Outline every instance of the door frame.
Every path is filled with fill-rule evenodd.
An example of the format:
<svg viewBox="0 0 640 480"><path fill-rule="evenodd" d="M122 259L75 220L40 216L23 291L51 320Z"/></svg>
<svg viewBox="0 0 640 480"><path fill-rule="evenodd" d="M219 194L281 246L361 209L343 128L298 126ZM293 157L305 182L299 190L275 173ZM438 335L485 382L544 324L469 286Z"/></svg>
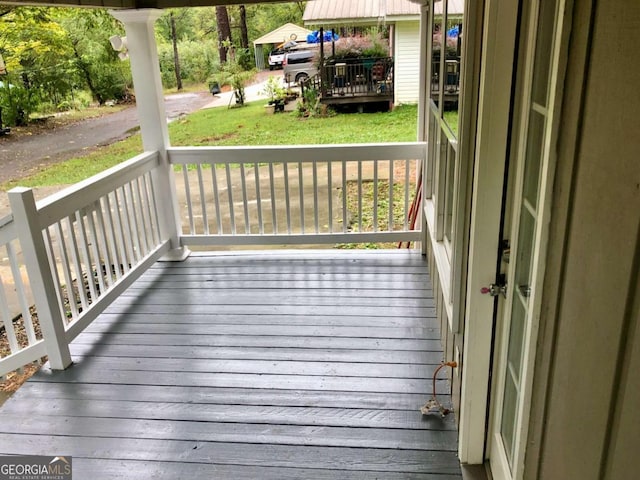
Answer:
<svg viewBox="0 0 640 480"><path fill-rule="evenodd" d="M497 301L479 291L495 281L499 250L500 219L503 199L503 183L510 137L509 132L511 118L517 47L518 1L485 0L482 41L482 68L477 87L479 92L478 117L471 197L470 233L464 320L464 339L459 426L459 458L462 463L481 464L487 460L487 443L490 432L489 416L493 373L494 323L497 313ZM568 46L574 5L572 0L560 0L559 18L562 23L555 35L554 59L557 63L550 88L555 98L549 106L550 116L546 144L554 145L558 142L560 113L564 92L564 77L566 73ZM540 247L535 263L541 267L535 282L543 282L551 215L551 203L557 152L551 147L548 164L541 174L541 211L543 227L535 234ZM528 351L523 358L523 375L527 375L525 413L530 414L534 385L533 370L536 358L536 351ZM524 414L519 442L526 442L530 425ZM538 317L544 288L539 286L535 307ZM532 340L538 337L538 323L529 334Z"/></svg>
<svg viewBox="0 0 640 480"><path fill-rule="evenodd" d="M523 478L530 423L529 418L531 407L533 385L546 263L556 158L553 148L557 141L558 127L563 90L561 80L564 76L563 47L567 31L565 12L566 0L557 0L556 21L553 27L549 76L544 133L541 151L542 159L540 170L538 193L538 217L532 245L531 274L532 299L524 326L522 350L521 389L517 406L514 440L514 456L510 470L502 449L493 449L491 445L496 439L499 419L495 414L502 411L503 393L501 368L507 354L508 340L504 335L508 335L503 316L510 315L512 306L507 303L496 325L494 356L495 368L493 381L488 430L487 451L500 457L490 463L501 468L499 478ZM521 34L526 50L519 55L518 62L522 62L523 72L516 90L517 105L511 127L515 133L511 157L515 159L513 172L515 189L505 200L512 211L509 236L513 248L518 242L515 225L519 220L519 209L513 209L522 193L524 171L521 162L525 158L528 141L526 133L531 109L530 100L539 20L537 7L542 0L537 0L536 5L526 4L527 12L522 12L522 23ZM508 278L509 288L513 289L514 278Z"/></svg>
<svg viewBox="0 0 640 480"><path fill-rule="evenodd" d="M494 299L481 293L481 289L494 282L498 257L503 185L511 108L511 101L519 1L486 0L484 10L481 63L482 67L478 81L479 100L473 173L469 244L462 367L461 402L459 421L459 458L462 463L473 464L483 464L485 459L485 443L487 432L487 415L489 403L494 314L495 310Z"/></svg>

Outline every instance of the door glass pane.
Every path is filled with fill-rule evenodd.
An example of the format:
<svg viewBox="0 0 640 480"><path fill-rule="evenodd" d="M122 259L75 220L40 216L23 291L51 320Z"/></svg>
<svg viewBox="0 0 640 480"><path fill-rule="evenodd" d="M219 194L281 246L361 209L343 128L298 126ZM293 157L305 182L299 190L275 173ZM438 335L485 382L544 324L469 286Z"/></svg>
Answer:
<svg viewBox="0 0 640 480"><path fill-rule="evenodd" d="M555 29L556 4L557 0L541 0L540 3L536 42L536 48L533 79L532 100L542 106L546 106L548 92L550 67L552 55L553 33Z"/></svg>
<svg viewBox="0 0 640 480"><path fill-rule="evenodd" d="M505 388L503 402L503 406L501 426L501 433L506 453L510 464L513 462L513 453L514 437L516 418L516 409L518 398L517 388L513 379L507 370L505 382Z"/></svg>
<svg viewBox="0 0 640 480"><path fill-rule="evenodd" d="M433 26L432 39L432 43L431 88L431 100L437 105L439 106L441 58L442 43L443 19L441 3L434 2Z"/></svg>
<svg viewBox="0 0 640 480"><path fill-rule="evenodd" d="M463 6L464 2L460 2L451 0L446 3L447 9L444 23L445 27L445 31L443 35L446 39L445 57L443 79L443 118L453 133L458 139L458 120L462 48L463 34Z"/></svg>
<svg viewBox="0 0 640 480"><path fill-rule="evenodd" d="M446 195L445 200L445 217L444 234L449 241L452 241L452 231L454 187L454 176L456 152L451 143L447 142L446 169L445 192Z"/></svg>
<svg viewBox="0 0 640 480"><path fill-rule="evenodd" d="M527 134L526 162L525 166L523 195L533 209L537 208L538 185L540 173L540 165L543 147L544 137L545 117L534 110L531 110Z"/></svg>
<svg viewBox="0 0 640 480"><path fill-rule="evenodd" d="M530 295L530 284L531 269L535 228L535 219L530 211L523 205L521 212L518 238L517 257L517 263L515 269L515 278L514 287L526 300ZM514 305L516 303L514 298Z"/></svg>
<svg viewBox="0 0 640 480"><path fill-rule="evenodd" d="M517 295L514 295L513 302L512 322L510 328L508 354L508 365L512 372L517 383L521 375L520 371L521 367L522 348L524 337L524 328L526 316L526 310L524 304Z"/></svg>
<svg viewBox="0 0 640 480"><path fill-rule="evenodd" d="M435 163L435 158L437 146L437 136L438 132L436 120L433 116L433 114L430 107L427 112L429 117L428 126L428 139L427 150L428 154L427 161L427 173L425 177L426 187L426 198L430 200L433 196L433 180L435 176L435 171L434 167Z"/></svg>

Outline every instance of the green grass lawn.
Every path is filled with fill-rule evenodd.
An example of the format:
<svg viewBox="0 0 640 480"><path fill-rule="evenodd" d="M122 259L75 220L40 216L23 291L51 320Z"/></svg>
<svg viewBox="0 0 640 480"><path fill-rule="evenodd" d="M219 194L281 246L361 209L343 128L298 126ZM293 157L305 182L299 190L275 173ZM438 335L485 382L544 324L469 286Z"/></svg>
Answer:
<svg viewBox="0 0 640 480"><path fill-rule="evenodd" d="M459 116L458 111L444 111L444 119L451 129L454 135L458 138L458 128Z"/></svg>
<svg viewBox="0 0 640 480"><path fill-rule="evenodd" d="M231 109L217 108L197 112L170 126L171 143L176 146L203 145L269 145L351 143L406 141L415 141L417 129L417 106L400 106L392 112L353 114L340 114L325 118L314 117L306 119L299 118L293 113L266 114L263 101L259 101L242 108Z"/></svg>
<svg viewBox="0 0 640 480"><path fill-rule="evenodd" d="M317 117L302 119L288 112L270 115L265 112L264 101L258 101L241 108L229 109L222 107L198 111L169 125L171 144L175 146L214 146L322 144L340 144L415 141L417 137L417 106L401 106L390 112L351 114L340 114L324 118ZM18 185L32 187L71 184L89 177L136 155L143 151L140 135L136 134L129 138L109 146L100 148L86 155L49 167L29 177L2 185L2 189L6 190Z"/></svg>

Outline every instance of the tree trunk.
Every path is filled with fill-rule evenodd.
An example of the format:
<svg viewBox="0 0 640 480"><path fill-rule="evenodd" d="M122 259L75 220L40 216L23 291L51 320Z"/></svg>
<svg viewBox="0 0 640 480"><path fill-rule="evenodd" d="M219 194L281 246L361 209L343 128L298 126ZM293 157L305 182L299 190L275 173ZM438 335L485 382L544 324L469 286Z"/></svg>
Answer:
<svg viewBox="0 0 640 480"><path fill-rule="evenodd" d="M248 31L246 17L246 10L244 5L239 5L240 16L240 20L241 42L241 47L244 49L248 49L249 47Z"/></svg>
<svg viewBox="0 0 640 480"><path fill-rule="evenodd" d="M174 67L176 79L177 90L179 91L183 89L180 67L180 63L177 44L177 36L176 31L175 18L173 12L170 15L171 34L173 46L174 62Z"/></svg>
<svg viewBox="0 0 640 480"><path fill-rule="evenodd" d="M84 76L88 87L94 99L98 101L100 105L104 104L105 100L98 90L96 89L87 64L81 57L78 51L77 46L77 42L72 42L72 46L75 59L76 57L76 64Z"/></svg>
<svg viewBox="0 0 640 480"><path fill-rule="evenodd" d="M227 63L227 55L228 49L232 40L230 24L229 18L226 6L216 6L216 18L218 30L219 54L221 63Z"/></svg>

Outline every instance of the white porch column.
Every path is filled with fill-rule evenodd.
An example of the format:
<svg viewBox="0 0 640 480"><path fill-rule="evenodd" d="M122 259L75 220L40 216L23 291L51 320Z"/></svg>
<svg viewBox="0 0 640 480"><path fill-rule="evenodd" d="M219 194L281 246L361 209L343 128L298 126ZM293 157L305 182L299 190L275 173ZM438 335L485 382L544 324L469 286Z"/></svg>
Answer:
<svg viewBox="0 0 640 480"><path fill-rule="evenodd" d="M429 142L428 133L428 124L429 114L431 62L428 57L430 36L430 6L426 0L412 2L420 4L420 23L419 40L420 44L419 63L419 85L417 135L418 141L424 141ZM426 219L422 207L419 216L422 234L421 249L423 255L427 254L427 244L430 240ZM425 158L421 165L419 174L423 175L422 182L422 204L424 204L426 197L426 182L427 162L430 161L428 153L428 146L427 144Z"/></svg>
<svg viewBox="0 0 640 480"><path fill-rule="evenodd" d="M164 258L168 260L183 260L189 255L189 250L180 246L181 223L177 199L176 186L168 160L166 149L170 145L157 50L154 33L154 22L163 14L161 9L140 9L138 10L118 10L110 11L111 15L123 23L126 32L128 53L131 60L131 67L144 151L158 151L164 168L159 169L160 173L153 178L156 183L156 201L161 211L160 226L164 238L170 238L172 251Z"/></svg>

